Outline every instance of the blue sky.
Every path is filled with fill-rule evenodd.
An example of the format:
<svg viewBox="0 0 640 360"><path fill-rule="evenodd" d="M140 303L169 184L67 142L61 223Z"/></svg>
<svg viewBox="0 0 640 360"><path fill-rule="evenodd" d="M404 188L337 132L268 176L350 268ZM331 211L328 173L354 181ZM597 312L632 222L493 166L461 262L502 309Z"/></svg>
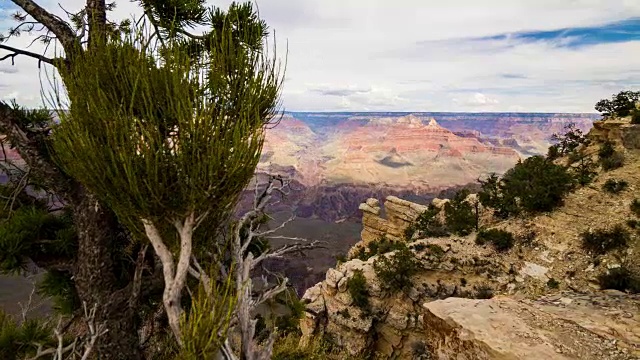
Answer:
<svg viewBox="0 0 640 360"><path fill-rule="evenodd" d="M624 89L640 89L640 1L636 0L482 0L367 0L256 0L262 16L276 32L279 55L283 58L288 47L288 64L282 102L288 111L502 111L591 112L596 101ZM17 98L22 104L41 104L40 82L35 61L21 59L14 68L7 63L0 64L0 98ZM135 4L126 0L117 0L116 19L140 13ZM11 24L5 18L16 9L3 10L9 1L0 0L0 30ZM62 12L55 1L47 0L38 3L62 16ZM68 10L79 9L83 0L65 0L64 5ZM11 41L11 45L23 46L32 40L28 35ZM230 1L222 0L210 3L225 7Z"/></svg>

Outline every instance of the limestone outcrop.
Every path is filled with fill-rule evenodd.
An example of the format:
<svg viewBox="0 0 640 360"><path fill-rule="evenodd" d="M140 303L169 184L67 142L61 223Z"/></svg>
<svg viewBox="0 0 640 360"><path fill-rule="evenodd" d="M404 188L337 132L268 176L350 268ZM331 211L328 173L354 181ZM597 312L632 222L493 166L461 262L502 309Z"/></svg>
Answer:
<svg viewBox="0 0 640 360"><path fill-rule="evenodd" d="M565 359L596 360L615 359L640 359L640 317L637 305L640 301L640 297L611 292L603 292L589 295L570 293L560 293L534 300L518 300L501 296L488 300L480 300L453 298L426 303L423 328L425 329L424 344L431 351L432 359L514 359L528 360Z"/></svg>

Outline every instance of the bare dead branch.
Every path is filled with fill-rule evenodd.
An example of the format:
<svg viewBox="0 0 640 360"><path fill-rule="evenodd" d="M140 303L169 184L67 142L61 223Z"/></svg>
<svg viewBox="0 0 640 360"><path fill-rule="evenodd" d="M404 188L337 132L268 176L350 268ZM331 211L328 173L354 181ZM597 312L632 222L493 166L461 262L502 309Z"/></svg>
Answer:
<svg viewBox="0 0 640 360"><path fill-rule="evenodd" d="M15 48L13 47L2 44L0 44L0 49L1 49L13 52L13 53L0 57L0 61L6 60L11 57L12 65L15 65L15 60L14 62L16 56L22 55L34 58L38 60L38 66L40 66L40 63L43 62L54 65L54 59L48 58L42 55L32 52Z"/></svg>

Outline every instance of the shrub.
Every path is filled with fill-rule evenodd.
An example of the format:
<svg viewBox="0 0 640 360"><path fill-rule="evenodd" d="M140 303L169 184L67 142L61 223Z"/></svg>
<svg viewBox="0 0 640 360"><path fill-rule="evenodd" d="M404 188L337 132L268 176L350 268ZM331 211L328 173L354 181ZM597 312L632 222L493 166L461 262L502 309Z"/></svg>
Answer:
<svg viewBox="0 0 640 360"><path fill-rule="evenodd" d="M608 192L616 194L622 191L627 188L628 184L625 180L620 180L608 179L603 186L603 190L607 191Z"/></svg>
<svg viewBox="0 0 640 360"><path fill-rule="evenodd" d="M489 176L486 180L479 180L481 187L478 197L481 204L485 207L493 209L495 211L494 215L500 218L506 218L513 215L517 215L520 211L515 197L510 193L504 191L505 186L502 180L494 173Z"/></svg>
<svg viewBox="0 0 640 360"><path fill-rule="evenodd" d="M37 344L41 344L45 347L51 346L54 347L56 343L52 337L53 329L45 323L38 320L30 320L20 323L0 309L0 357L4 360L14 360L30 358L36 354Z"/></svg>
<svg viewBox="0 0 640 360"><path fill-rule="evenodd" d="M430 203L427 210L420 214L413 224L412 231L410 234L409 239L414 235L414 232L418 232L419 237L445 237L450 235L446 227L438 218L438 214L440 213L441 209ZM408 232L405 232L405 236L407 236Z"/></svg>
<svg viewBox="0 0 640 360"><path fill-rule="evenodd" d="M630 209L636 216L640 217L640 199L634 199L630 206Z"/></svg>
<svg viewBox="0 0 640 360"><path fill-rule="evenodd" d="M616 151L614 147L614 143L610 141L605 141L601 146L598 153L599 159L601 166L604 171L608 171L622 167L624 163L624 155L621 153Z"/></svg>
<svg viewBox="0 0 640 360"><path fill-rule="evenodd" d="M395 250L400 249L406 246L406 244L395 241L388 240L384 235L376 241L373 241L368 244L366 248L361 246L352 258L356 258L365 261L372 257L380 254L384 254Z"/></svg>
<svg viewBox="0 0 640 360"><path fill-rule="evenodd" d="M588 145L589 141L585 134L572 123L567 125L564 127L565 133L563 134L553 134L551 138L552 142L553 141L557 143L553 145L557 150L550 150L551 153L555 152L556 157L562 156L573 153L580 145Z"/></svg>
<svg viewBox="0 0 640 360"><path fill-rule="evenodd" d="M549 146L548 151L546 157L551 161L552 161L560 157L561 156L559 148L560 147L556 144Z"/></svg>
<svg viewBox="0 0 640 360"><path fill-rule="evenodd" d="M512 248L515 241L514 237L512 233L504 230L496 229L490 229L486 230L482 230L478 232L475 242L479 245L483 245L487 243L491 243L497 251L506 251Z"/></svg>
<svg viewBox="0 0 640 360"><path fill-rule="evenodd" d="M630 238L629 232L621 225L616 225L615 227L609 230L600 229L593 232L589 231L582 233L582 244L583 248L596 254L604 254L612 250L624 247L626 247Z"/></svg>
<svg viewBox="0 0 640 360"><path fill-rule="evenodd" d="M566 167L556 164L541 156L532 156L523 161L519 161L514 167L507 171L501 180L494 174L485 181L480 181L482 188L479 194L480 201L483 205L494 209L498 217L506 218L524 212L532 213L537 212L550 211L562 204L563 197L573 188L575 180Z"/></svg>
<svg viewBox="0 0 640 360"><path fill-rule="evenodd" d="M577 163L571 169L572 174L575 180L579 185L583 186L587 185L592 182L597 174L596 169L596 165L593 161L590 156L585 155L585 154L581 152L575 154L578 154L578 159L573 163Z"/></svg>
<svg viewBox="0 0 640 360"><path fill-rule="evenodd" d="M471 233L477 227L477 218L472 205L469 202L465 201L469 194L467 189L458 191L450 201L446 203L444 208L445 214L445 221L447 229L451 232L458 235L465 236Z"/></svg>
<svg viewBox="0 0 640 360"><path fill-rule="evenodd" d="M640 124L640 111L638 110L634 110L636 111L633 111L631 119L631 124Z"/></svg>
<svg viewBox="0 0 640 360"><path fill-rule="evenodd" d="M369 304L369 295L367 281L361 270L355 270L353 276L347 280L347 289L355 305L365 312L368 312L370 307Z"/></svg>
<svg viewBox="0 0 640 360"><path fill-rule="evenodd" d="M633 229L640 228L640 221L639 221L635 219L630 219L626 221L627 226Z"/></svg>
<svg viewBox="0 0 640 360"><path fill-rule="evenodd" d="M383 287L393 293L409 290L412 286L411 278L420 270L421 266L419 262L409 248L405 247L397 251L392 256L380 256L373 264L375 272Z"/></svg>
<svg viewBox="0 0 640 360"><path fill-rule="evenodd" d="M611 100L607 99L603 99L596 103L595 108L598 112L600 112L604 119L615 116L622 117L629 116L636 108L636 104L640 97L640 92L628 91L621 91L621 92L612 96Z"/></svg>
<svg viewBox="0 0 640 360"><path fill-rule="evenodd" d="M598 279L601 289L612 289L634 293L640 293L640 274L626 266L622 266L617 268L611 269L606 273L600 275Z"/></svg>
<svg viewBox="0 0 640 360"><path fill-rule="evenodd" d="M547 282L547 286L552 289L556 289L559 288L560 283L556 280L554 278L550 278Z"/></svg>

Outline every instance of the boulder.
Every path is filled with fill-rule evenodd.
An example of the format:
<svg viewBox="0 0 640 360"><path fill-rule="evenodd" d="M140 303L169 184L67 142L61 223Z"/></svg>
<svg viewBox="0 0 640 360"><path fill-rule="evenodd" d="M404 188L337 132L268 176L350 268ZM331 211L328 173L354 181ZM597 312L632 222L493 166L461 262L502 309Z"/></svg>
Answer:
<svg viewBox="0 0 640 360"><path fill-rule="evenodd" d="M560 302L556 305L548 305L545 312L535 304L500 296L489 300L477 300L458 298L451 298L426 303L424 306L427 311L424 316L425 340L433 352L434 358L443 359L475 359L479 360L500 359L527 360L560 359L591 360L614 359L637 359L640 354L640 344L637 337L640 333L640 323L634 321L635 328L627 328L628 332L632 331L635 337L617 332L619 326L614 318L605 316L606 312L592 305L590 311L595 315L588 327L576 321L571 316L565 317L552 312L548 308L565 306ZM601 328L612 340L605 339L592 329Z"/></svg>

